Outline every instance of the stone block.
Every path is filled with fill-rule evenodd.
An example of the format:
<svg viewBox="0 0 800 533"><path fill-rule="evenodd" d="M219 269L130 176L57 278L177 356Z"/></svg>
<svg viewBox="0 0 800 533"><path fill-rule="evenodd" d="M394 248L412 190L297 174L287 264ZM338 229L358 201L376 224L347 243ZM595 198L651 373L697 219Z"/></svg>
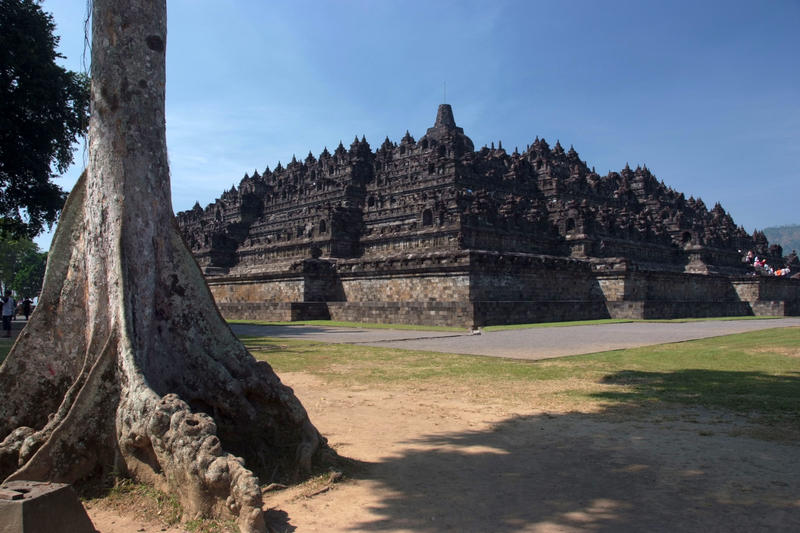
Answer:
<svg viewBox="0 0 800 533"><path fill-rule="evenodd" d="M92 523L71 486L67 484L31 481L11 481L0 486L0 533L96 533Z"/></svg>

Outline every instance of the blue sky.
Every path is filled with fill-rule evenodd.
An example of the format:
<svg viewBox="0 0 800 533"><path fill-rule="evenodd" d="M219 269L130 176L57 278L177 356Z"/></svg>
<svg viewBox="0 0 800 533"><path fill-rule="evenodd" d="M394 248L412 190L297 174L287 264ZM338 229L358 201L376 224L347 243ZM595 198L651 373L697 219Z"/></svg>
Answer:
<svg viewBox="0 0 800 533"><path fill-rule="evenodd" d="M167 127L174 209L189 209L197 200L204 206L248 173L321 151L364 134L374 149L387 137L398 142L407 129L418 139L434 121L437 105L443 101L444 84L457 121L478 147L501 140L506 149L525 148L537 135L574 149L600 173L645 163L665 183L712 206L718 200L746 230L800 222L800 67L800 2L680 1L647 2L635 1L358 1L168 0ZM54 15L66 67L83 69L85 1L45 0L42 7ZM78 152L75 167L58 182L69 190L86 158ZM45 235L36 240L45 248L51 238Z"/></svg>

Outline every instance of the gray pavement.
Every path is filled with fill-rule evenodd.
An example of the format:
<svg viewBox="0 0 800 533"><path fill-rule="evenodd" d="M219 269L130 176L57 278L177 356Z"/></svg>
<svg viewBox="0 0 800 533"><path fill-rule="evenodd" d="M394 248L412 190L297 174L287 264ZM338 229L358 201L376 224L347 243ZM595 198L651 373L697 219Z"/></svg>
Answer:
<svg viewBox="0 0 800 533"><path fill-rule="evenodd" d="M468 333L331 327L323 326L285 326L231 325L236 335L251 335L290 338L326 342L364 345L533 360L690 340L779 327L800 326L800 318L783 318L779 319L688 322L646 322L533 328L486 332L476 335Z"/></svg>

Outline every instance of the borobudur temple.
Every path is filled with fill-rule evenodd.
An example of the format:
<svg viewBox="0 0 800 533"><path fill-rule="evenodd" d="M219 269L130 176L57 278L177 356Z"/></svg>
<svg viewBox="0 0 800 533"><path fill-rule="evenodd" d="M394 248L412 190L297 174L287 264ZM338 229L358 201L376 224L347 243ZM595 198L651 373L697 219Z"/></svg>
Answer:
<svg viewBox="0 0 800 533"><path fill-rule="evenodd" d="M498 324L608 318L663 318L747 315L792 315L800 313L800 280L755 275L742 257L749 249L776 264L798 262L795 255L783 259L780 247L768 245L763 233L747 234L718 203L711 208L663 184L644 166L600 176L574 151L538 138L522 152L508 153L500 144L475 151L472 140L456 125L451 106L440 104L435 123L418 141L407 132L398 144L387 138L375 152L363 137L333 150L248 175L204 209L200 205L176 215L182 234L204 272L221 312L228 318L275 320L325 319L471 327Z"/></svg>

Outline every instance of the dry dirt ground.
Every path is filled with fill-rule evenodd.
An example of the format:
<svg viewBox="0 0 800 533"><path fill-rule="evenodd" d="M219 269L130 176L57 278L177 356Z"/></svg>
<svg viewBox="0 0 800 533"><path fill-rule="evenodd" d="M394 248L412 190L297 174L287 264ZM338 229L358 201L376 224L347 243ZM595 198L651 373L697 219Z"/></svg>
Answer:
<svg viewBox="0 0 800 533"><path fill-rule="evenodd" d="M477 400L468 387L388 385L333 388L318 378L302 373L284 373L281 378L295 389L314 422L340 455L359 461L338 483L314 482L285 490L265 493L265 507L271 528L279 532L542 532L653 531L715 532L800 531L800 446L795 434L776 435L775 428L759 425L747 417L694 408L647 410L588 407L576 412L553 405L526 405L525 400L505 401L501 390L496 401ZM88 511L100 533L177 532L182 528L165 528L130 510L124 514L95 507Z"/></svg>

